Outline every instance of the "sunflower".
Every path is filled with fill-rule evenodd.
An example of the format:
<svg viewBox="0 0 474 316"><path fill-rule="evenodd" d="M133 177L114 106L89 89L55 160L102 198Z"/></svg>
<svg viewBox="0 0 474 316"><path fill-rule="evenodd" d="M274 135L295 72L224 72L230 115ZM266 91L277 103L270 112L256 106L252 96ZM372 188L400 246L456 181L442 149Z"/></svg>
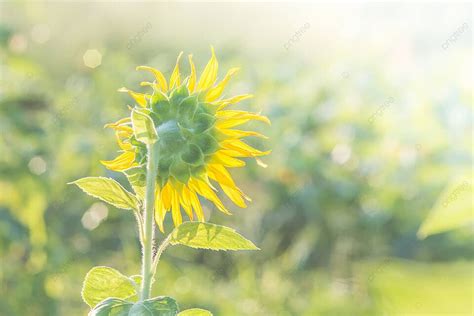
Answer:
<svg viewBox="0 0 474 316"><path fill-rule="evenodd" d="M146 86L152 89L152 93L138 93L122 87L119 91L128 93L136 102L138 108L145 109L154 122L158 137L159 154L156 184L155 219L161 231L164 231L163 224L166 213L171 212L175 227L182 223L182 209L191 220L204 221L203 211L200 203L199 196L211 201L222 213L230 214L217 195L216 182L233 203L242 208L247 206L245 201L252 201L236 185L232 177L227 169L246 166L242 158L254 157L260 165L264 165L257 157L269 154L269 151L260 151L245 143L242 138L251 136L265 138L263 134L234 128L253 120L271 123L268 118L259 114L230 109L228 107L253 96L249 94L239 95L227 98L221 97L225 88L232 76L236 74L237 68L230 69L221 81L217 83L218 63L212 46L212 56L198 80L192 56L188 56L190 71L189 76L182 80L179 66L182 53L178 56L176 64L168 82L159 70L146 66L140 66L136 69L150 72L154 77L154 82L142 82L140 86ZM143 198L147 147L135 138L132 127L131 118L127 117L106 126L115 130L116 139L122 153L112 161L100 161L104 166L111 170L124 172L128 177L137 195Z"/></svg>

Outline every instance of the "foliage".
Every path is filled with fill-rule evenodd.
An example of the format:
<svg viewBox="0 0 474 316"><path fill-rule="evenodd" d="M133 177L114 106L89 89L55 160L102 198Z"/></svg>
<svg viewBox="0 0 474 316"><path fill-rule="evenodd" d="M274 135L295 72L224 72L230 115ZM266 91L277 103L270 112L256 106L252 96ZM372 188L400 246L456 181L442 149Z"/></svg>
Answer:
<svg viewBox="0 0 474 316"><path fill-rule="evenodd" d="M462 227L417 239L417 232L454 176L469 180L472 161L472 90L462 72L470 62L471 51L461 40L444 52L439 46L446 24L427 19L422 11L414 23L404 25L418 35L405 34L403 45L399 45L400 20L384 20L393 30L380 26L379 33L387 47L340 45L340 34L326 32L335 28L317 28L313 22L301 40L285 52L279 37L270 48L270 36L285 36L284 31L267 32L273 24L239 23L239 28L255 27L235 44L228 43L231 33L212 44L225 49L221 63L246 65L233 91L251 90L257 98L244 106L267 114L273 123L267 132L273 153L266 161L267 169L257 168L257 162L247 161L249 168L238 176L254 202L245 210L234 211L244 216L224 217L210 204L204 205L205 218L237 228L263 250L233 257L225 253L171 246L155 277L153 296L167 295L178 298L181 310L199 307L221 315L383 315L394 306L393 314L407 313L419 302L427 314L435 310L448 311L455 305L461 313L471 307L469 271L474 255L470 228ZM109 120L122 117L129 96L114 93L119 86L137 81L139 74L130 74L136 64L165 65L173 63L179 46L205 56L210 40L202 27L208 24L222 34L220 22L229 22L228 11L212 20L196 7L189 21L161 7L109 9L102 7L54 4L44 10L19 3L2 3L0 29L0 261L0 315L86 315L88 308L80 299L82 280L92 266L112 266L128 277L140 270L137 233L129 227L134 215L97 202L66 183L93 174L115 179L128 193L140 186L141 173L122 175L108 172L96 162L116 150L110 131L98 132ZM184 32L166 37L161 34L177 21L193 25L189 30L199 32L199 43L186 41ZM83 53L92 46L103 53L102 64L94 70L83 65ZM47 23L52 34L49 41L41 45L31 40L32 27ZM152 28L129 50L126 45L144 23L143 17L151 18ZM11 39L26 38L28 47L23 53L12 49ZM71 16L88 15L88 20L71 22ZM314 38L320 38L325 45L310 46ZM392 96L394 104L377 111ZM316 20L326 27L323 14ZM122 18L133 11L138 17ZM211 13L219 8L203 7ZM371 123L372 113L380 113Z"/></svg>
<svg viewBox="0 0 474 316"><path fill-rule="evenodd" d="M254 244L237 233L232 229L228 227L207 223L198 223L186 222L175 228L171 235L170 243L173 245L179 244L194 248L217 250L259 250Z"/></svg>

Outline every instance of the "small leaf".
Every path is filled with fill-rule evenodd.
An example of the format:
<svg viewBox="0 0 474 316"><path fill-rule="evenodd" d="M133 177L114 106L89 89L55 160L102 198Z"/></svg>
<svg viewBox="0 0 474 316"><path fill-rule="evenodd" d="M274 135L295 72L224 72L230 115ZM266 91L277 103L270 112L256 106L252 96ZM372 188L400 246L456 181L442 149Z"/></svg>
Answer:
<svg viewBox="0 0 474 316"><path fill-rule="evenodd" d="M177 314L179 315L176 316L212 316L213 314L209 311L202 309L196 308L192 308L194 309L188 309L183 311Z"/></svg>
<svg viewBox="0 0 474 316"><path fill-rule="evenodd" d="M143 301L143 302L134 303L117 298L108 298L100 302L94 309L89 312L88 316L176 316L179 308L176 302L173 298L161 296Z"/></svg>
<svg viewBox="0 0 474 316"><path fill-rule="evenodd" d="M89 312L88 316L128 316L129 312L133 305L133 303L125 301L121 299L115 298L107 298L99 303L94 309Z"/></svg>
<svg viewBox="0 0 474 316"><path fill-rule="evenodd" d="M133 167L123 171L136 194L138 198L142 200L144 199L146 183L146 173L144 165L140 166Z"/></svg>
<svg viewBox="0 0 474 316"><path fill-rule="evenodd" d="M118 208L125 209L136 209L138 205L138 201L135 196L123 188L118 182L114 180L109 178L99 177L88 177L79 179L71 183L75 184L86 193L92 196L100 199Z"/></svg>
<svg viewBox="0 0 474 316"><path fill-rule="evenodd" d="M135 288L137 294L129 297L128 298L129 301L135 302L139 301L139 294L142 281L142 276L140 275L131 275L133 276L129 276L129 278L132 282ZM154 283L154 279L152 279L152 284Z"/></svg>
<svg viewBox="0 0 474 316"><path fill-rule="evenodd" d="M158 138L155 127L153 121L150 116L143 112L136 109L134 109L131 115L134 135L137 140L145 144L152 144L156 142Z"/></svg>
<svg viewBox="0 0 474 316"><path fill-rule="evenodd" d="M143 301L144 302L139 302L133 305L128 315L131 316L176 316L178 311L178 306L176 302L173 298L161 296Z"/></svg>
<svg viewBox="0 0 474 316"><path fill-rule="evenodd" d="M228 227L208 223L196 222L185 222L174 229L172 233L171 244L175 245L179 244L194 248L199 248L215 250L259 250L252 242L246 239L234 230Z"/></svg>
<svg viewBox="0 0 474 316"><path fill-rule="evenodd" d="M107 298L114 297L114 298L125 299L133 296L137 294L135 285L135 281L123 275L118 271L109 267L102 266L92 268L87 274L83 283L82 294L83 299L89 306L94 307L100 302Z"/></svg>
<svg viewBox="0 0 474 316"><path fill-rule="evenodd" d="M140 287L142 280L142 276L140 275L133 275L129 277L134 283L135 281L135 287L138 288Z"/></svg>

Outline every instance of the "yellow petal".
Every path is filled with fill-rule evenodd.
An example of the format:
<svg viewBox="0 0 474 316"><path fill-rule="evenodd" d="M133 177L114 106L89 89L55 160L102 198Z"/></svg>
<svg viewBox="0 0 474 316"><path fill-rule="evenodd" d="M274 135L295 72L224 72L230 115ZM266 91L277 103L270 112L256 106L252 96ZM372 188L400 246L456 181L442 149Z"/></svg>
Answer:
<svg viewBox="0 0 474 316"><path fill-rule="evenodd" d="M200 78L198 85L198 91L205 90L206 90L212 86L216 80L218 68L218 62L215 55L214 48L211 46L212 55L210 60L206 66Z"/></svg>
<svg viewBox="0 0 474 316"><path fill-rule="evenodd" d="M112 125L108 124L104 127L108 127L114 129L115 131L119 131L130 134L130 137L133 133L133 131L132 127L124 125L110 126Z"/></svg>
<svg viewBox="0 0 474 316"><path fill-rule="evenodd" d="M116 134L122 139L126 139L132 137L133 133L133 130L127 126L123 126L123 127L116 129Z"/></svg>
<svg viewBox="0 0 474 316"><path fill-rule="evenodd" d="M267 155L272 151L266 151L264 152L256 149L245 143L240 140L233 139L231 140L227 140L220 143L221 147L238 152L249 157L253 157Z"/></svg>
<svg viewBox="0 0 474 316"><path fill-rule="evenodd" d="M243 94L245 95L240 95L232 97L227 99L221 100L217 102L218 107L218 111L219 111L225 108L226 106L237 103L246 99L252 98L254 96L250 94Z"/></svg>
<svg viewBox="0 0 474 316"><path fill-rule="evenodd" d="M125 118L121 119L114 123L109 123L104 126L104 128L111 128L118 132L122 132L120 133L125 137L130 137L133 133L133 129L128 125L131 124L131 120L129 116Z"/></svg>
<svg viewBox="0 0 474 316"><path fill-rule="evenodd" d="M217 192L218 191L212 184L209 179L208 175L206 173L202 173L196 177L198 178L196 179L200 180L206 184L213 190Z"/></svg>
<svg viewBox="0 0 474 316"><path fill-rule="evenodd" d="M133 146L129 143L125 143L124 144L123 139L127 139L132 135L128 133L123 131L116 131L115 136L116 136L116 140L120 148L125 151L133 151Z"/></svg>
<svg viewBox="0 0 474 316"><path fill-rule="evenodd" d="M208 173L211 177L214 180L218 182L227 186L234 187L235 187L235 183L232 178L230 174L225 168L225 167L219 164L208 164L206 168Z"/></svg>
<svg viewBox="0 0 474 316"><path fill-rule="evenodd" d="M118 171L122 171L132 167L133 166L138 165L138 164L134 162L135 158L135 153L133 152L128 151L123 153L114 159L109 161L105 161L101 160L100 162L107 168L111 170Z"/></svg>
<svg viewBox="0 0 474 316"><path fill-rule="evenodd" d="M199 200L195 191L189 189L189 194L190 202L196 214L199 221L203 222L205 221L203 211Z"/></svg>
<svg viewBox="0 0 474 316"><path fill-rule="evenodd" d="M223 190L230 199L237 205L242 208L246 208L247 206L241 196L245 196L241 190L236 186L231 176L225 168L221 165L207 165L207 171L211 178L218 182Z"/></svg>
<svg viewBox="0 0 474 316"><path fill-rule="evenodd" d="M147 95L140 93L135 92L128 89L124 87L123 87L118 90L120 92L125 92L129 94L141 107L146 107L147 103Z"/></svg>
<svg viewBox="0 0 474 316"><path fill-rule="evenodd" d="M168 87L167 82L163 74L158 70L154 68L146 66L139 66L135 69L138 70L145 70L151 72L155 77L157 83L163 92L167 92L168 91Z"/></svg>
<svg viewBox="0 0 474 316"><path fill-rule="evenodd" d="M181 84L180 80L180 76L179 65L180 59L183 53L184 52L180 52L180 54L178 55L175 67L169 81L170 89L172 89L176 86L178 86Z"/></svg>
<svg viewBox="0 0 474 316"><path fill-rule="evenodd" d="M216 116L219 118L223 119L238 118L249 118L253 120L257 120L262 121L268 124L271 124L271 121L265 116L261 115L258 113L254 113L246 111L236 110L220 110L216 112Z"/></svg>
<svg viewBox="0 0 474 316"><path fill-rule="evenodd" d="M249 156L248 154L244 154L238 151L231 149L221 149L221 151L220 152L225 155L236 158L248 158Z"/></svg>
<svg viewBox="0 0 474 316"><path fill-rule="evenodd" d="M251 120L256 120L264 122L268 124L271 124L270 120L266 117L261 115L244 111L228 110L220 111L216 112L216 117L218 118L218 122L216 123L216 127L220 129L226 129L240 125L245 123Z"/></svg>
<svg viewBox="0 0 474 316"><path fill-rule="evenodd" d="M230 187L224 186L226 185L221 184L221 187L224 192L229 198L233 203L242 208L246 208L247 206L245 202L242 197L242 192L241 194L240 190L234 189Z"/></svg>
<svg viewBox="0 0 474 316"><path fill-rule="evenodd" d="M140 86L142 86L147 87L147 86L151 87L155 90L161 90L161 89L157 84L150 82L143 81L145 82L140 82Z"/></svg>
<svg viewBox="0 0 474 316"><path fill-rule="evenodd" d="M155 220L161 232L164 232L163 222L166 214L166 211L162 202L161 193L161 192L158 186L156 189L155 196Z"/></svg>
<svg viewBox="0 0 474 316"><path fill-rule="evenodd" d="M214 203L217 208L222 212L226 214L231 215L231 214L225 207L217 196L211 188L205 183L199 180L195 179L191 179L188 184L191 188L202 196Z"/></svg>
<svg viewBox="0 0 474 316"><path fill-rule="evenodd" d="M240 138L249 136L253 136L265 139L268 139L268 137L257 132L251 131L236 130L230 129L221 129L220 131L224 134L230 137L235 138Z"/></svg>
<svg viewBox="0 0 474 316"><path fill-rule="evenodd" d="M182 188L180 195L180 203L183 207L183 208L190 219L191 220L193 220L193 214L191 205L189 187L188 189L187 185L183 185Z"/></svg>
<svg viewBox="0 0 474 316"><path fill-rule="evenodd" d="M104 126L105 127L110 127L112 128L120 125L127 124L131 123L131 119L130 117L126 117L119 120L114 123L109 123Z"/></svg>
<svg viewBox="0 0 474 316"><path fill-rule="evenodd" d="M231 77L240 69L236 68L233 68L228 71L228 72L223 80L218 84L207 92L205 99L206 102L211 102L215 100L220 97L223 91Z"/></svg>
<svg viewBox="0 0 474 316"><path fill-rule="evenodd" d="M234 158L231 156L225 153L225 151L221 150L219 151L218 151L213 155L211 159L211 163L215 163L224 165L224 166L232 168L233 167L241 167L245 166L245 162L239 159Z"/></svg>
<svg viewBox="0 0 474 316"><path fill-rule="evenodd" d="M171 183L172 182L168 181L162 190L161 198L163 205L164 209L168 211L171 209L171 202L172 188Z"/></svg>
<svg viewBox="0 0 474 316"><path fill-rule="evenodd" d="M174 189L172 189L171 192L171 197L172 217L175 227L179 226L182 222L182 217L180 209L179 196L178 192Z"/></svg>
<svg viewBox="0 0 474 316"><path fill-rule="evenodd" d="M191 70L191 71L188 84L188 89L190 93L194 92L195 87L196 83L196 73L195 66L192 60L192 55L189 55L188 58Z"/></svg>

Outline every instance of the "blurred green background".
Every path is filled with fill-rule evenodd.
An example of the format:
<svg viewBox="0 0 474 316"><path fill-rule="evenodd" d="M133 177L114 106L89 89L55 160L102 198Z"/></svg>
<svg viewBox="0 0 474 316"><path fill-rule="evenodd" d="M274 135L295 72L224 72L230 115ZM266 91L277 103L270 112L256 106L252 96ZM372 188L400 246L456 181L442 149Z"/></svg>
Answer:
<svg viewBox="0 0 474 316"><path fill-rule="evenodd" d="M249 160L247 168L232 171L242 189L254 199L247 210L230 206L235 216L226 216L205 203L206 216L213 222L233 227L260 246L260 252L225 253L169 247L160 264L153 294L174 296L182 308L203 307L219 315L472 315L474 308L472 193L472 4L370 4L160 3L0 2L0 315L86 315L88 310L79 293L85 273L95 265L109 265L129 275L140 271L140 254L133 214L98 202L66 183L85 176L110 176L125 184L123 175L107 171L98 161L114 157L117 149L112 132L102 126L126 115L130 98L115 91L123 86L140 91L139 82L147 75L134 70L137 65L151 65L170 75L178 52L192 53L200 72L210 56L209 44L215 45L222 77L230 66L240 66L242 70L228 90L228 95L252 92L256 97L238 107L263 113L272 119L272 126L252 125L271 138L267 141L254 143L257 147L274 150L265 160L266 169ZM416 235L425 218L429 221L423 233ZM187 62L182 62L182 69L188 72Z"/></svg>

